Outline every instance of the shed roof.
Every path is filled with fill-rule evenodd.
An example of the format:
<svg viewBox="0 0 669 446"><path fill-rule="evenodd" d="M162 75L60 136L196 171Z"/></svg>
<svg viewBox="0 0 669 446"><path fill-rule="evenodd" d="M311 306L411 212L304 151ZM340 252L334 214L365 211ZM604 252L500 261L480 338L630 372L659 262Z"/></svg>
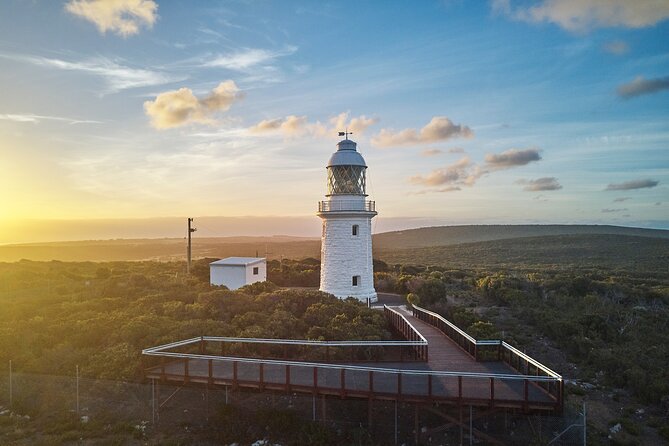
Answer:
<svg viewBox="0 0 669 446"><path fill-rule="evenodd" d="M246 266L252 264L264 262L267 260L265 258L251 257L229 257L224 259L218 260L210 263L210 265L219 266Z"/></svg>

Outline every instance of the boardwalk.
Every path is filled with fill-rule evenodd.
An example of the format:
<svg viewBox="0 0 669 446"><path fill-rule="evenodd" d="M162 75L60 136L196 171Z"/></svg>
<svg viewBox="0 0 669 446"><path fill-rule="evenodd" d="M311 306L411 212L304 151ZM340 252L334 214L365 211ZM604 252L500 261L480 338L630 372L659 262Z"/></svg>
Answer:
<svg viewBox="0 0 669 446"><path fill-rule="evenodd" d="M390 311L404 320L427 341L428 360L424 362L334 364L262 359L239 358L193 354L186 355L162 350L146 350L145 354L166 358L162 364L147 369L146 378L175 383L242 387L289 392L301 392L320 395L333 395L343 398L366 398L423 402L439 401L453 404L555 411L561 408L561 383L544 376L530 376L519 372L506 361L479 361L436 327L418 318L402 307L393 307ZM532 370L528 361L527 370Z"/></svg>

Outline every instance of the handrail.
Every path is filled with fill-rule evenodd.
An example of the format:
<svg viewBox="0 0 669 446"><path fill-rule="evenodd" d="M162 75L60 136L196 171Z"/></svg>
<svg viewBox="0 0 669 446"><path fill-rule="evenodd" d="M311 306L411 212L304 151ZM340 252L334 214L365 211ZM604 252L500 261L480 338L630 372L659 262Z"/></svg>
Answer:
<svg viewBox="0 0 669 446"><path fill-rule="evenodd" d="M396 310L384 304L383 307L385 312L385 309L394 313L403 319L404 321L421 340L419 345L427 345L428 343L426 339L411 323L405 316Z"/></svg>
<svg viewBox="0 0 669 446"><path fill-rule="evenodd" d="M426 375L450 377L477 378L490 378L525 381L553 382L558 380L557 378L545 376L472 372L459 372L411 369L399 369L351 365L345 364L334 364L310 362L280 360L274 359L260 359L240 357L222 356L168 352L150 351L147 349L141 352L148 356L155 356L170 357L186 359L199 359L226 362L236 362L262 364L268 364L299 367L305 367L329 369L373 372L408 375Z"/></svg>
<svg viewBox="0 0 669 446"><path fill-rule="evenodd" d="M439 319L459 334L468 340L473 343L477 343L476 339L469 335L464 331L439 314L423 308L413 304L413 307L420 311L422 311L435 317Z"/></svg>
<svg viewBox="0 0 669 446"><path fill-rule="evenodd" d="M562 376L509 344L501 340L482 340L478 341L453 324L442 316L436 313L415 305L413 307L420 312L423 312L436 318L447 325L456 332L463 337L474 344L476 347L481 346L499 346L508 350L536 368L541 370L549 376L562 381ZM474 357L476 358L476 353L474 353Z"/></svg>
<svg viewBox="0 0 669 446"><path fill-rule="evenodd" d="M541 369L550 376L557 378L562 379L562 376L544 365L535 360L531 357L509 344L504 341L501 341L501 345L530 363L536 367Z"/></svg>
<svg viewBox="0 0 669 446"><path fill-rule="evenodd" d="M204 336L203 340L207 341L218 342L245 343L256 343L279 344L315 346L375 346L416 345L422 345L422 341L396 340L390 340L374 341L370 340L350 341L326 341L310 340L288 339L249 338L219 337Z"/></svg>

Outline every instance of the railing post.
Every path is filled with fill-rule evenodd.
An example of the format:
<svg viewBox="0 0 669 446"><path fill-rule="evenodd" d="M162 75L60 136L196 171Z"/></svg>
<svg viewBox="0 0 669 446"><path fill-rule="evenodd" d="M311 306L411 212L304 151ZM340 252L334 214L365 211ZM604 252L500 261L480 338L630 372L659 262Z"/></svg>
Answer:
<svg viewBox="0 0 669 446"><path fill-rule="evenodd" d="M313 392L316 393L317 393L318 387L318 369L317 367L313 367L313 386L314 388Z"/></svg>
<svg viewBox="0 0 669 446"><path fill-rule="evenodd" d="M290 392L291 386L291 382L290 365L287 364L285 367L286 367L286 386L287 392Z"/></svg>
<svg viewBox="0 0 669 446"><path fill-rule="evenodd" d="M432 374L428 375L428 398L432 398Z"/></svg>
<svg viewBox="0 0 669 446"><path fill-rule="evenodd" d="M458 396L459 404L462 404L462 396L463 398L462 391L463 388L462 383L462 377L460 374L458 377Z"/></svg>
<svg viewBox="0 0 669 446"><path fill-rule="evenodd" d="M494 389L494 379L492 376L490 379L490 391L491 407L494 407L494 400L495 396Z"/></svg>
<svg viewBox="0 0 669 446"><path fill-rule="evenodd" d="M238 366L237 361L233 361L233 386L236 387L238 386Z"/></svg>
<svg viewBox="0 0 669 446"><path fill-rule="evenodd" d="M373 381L373 371L370 370L369 373L369 390L370 396L372 395L374 390Z"/></svg>
<svg viewBox="0 0 669 446"><path fill-rule="evenodd" d="M398 397L401 398L402 392L402 374L400 373L397 374L398 378L397 380L398 392Z"/></svg>
<svg viewBox="0 0 669 446"><path fill-rule="evenodd" d="M213 361L214 360L210 359L208 361L208 383L211 384L213 383Z"/></svg>
<svg viewBox="0 0 669 446"><path fill-rule="evenodd" d="M342 399L344 399L346 395L346 389L345 374L345 370L343 367L340 372L340 394Z"/></svg>
<svg viewBox="0 0 669 446"><path fill-rule="evenodd" d="M264 389L264 363L260 362L262 363L259 363L259 387L261 391Z"/></svg>
<svg viewBox="0 0 669 446"><path fill-rule="evenodd" d="M525 379L524 382L524 400L523 407L524 411L527 411L528 407L529 399L529 383L527 379Z"/></svg>
<svg viewBox="0 0 669 446"><path fill-rule="evenodd" d="M185 358L185 368L184 383L188 383L189 381L189 358Z"/></svg>

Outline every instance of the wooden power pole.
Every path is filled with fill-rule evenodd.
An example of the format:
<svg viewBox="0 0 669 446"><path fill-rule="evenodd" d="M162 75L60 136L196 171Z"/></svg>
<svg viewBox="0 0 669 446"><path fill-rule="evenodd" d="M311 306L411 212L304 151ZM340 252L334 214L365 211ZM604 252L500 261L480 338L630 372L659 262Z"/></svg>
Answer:
<svg viewBox="0 0 669 446"><path fill-rule="evenodd" d="M193 218L188 218L188 232L187 255L187 272L189 275L191 271L192 253L192 236L191 238L192 233L196 231L198 229L190 227L193 221Z"/></svg>

